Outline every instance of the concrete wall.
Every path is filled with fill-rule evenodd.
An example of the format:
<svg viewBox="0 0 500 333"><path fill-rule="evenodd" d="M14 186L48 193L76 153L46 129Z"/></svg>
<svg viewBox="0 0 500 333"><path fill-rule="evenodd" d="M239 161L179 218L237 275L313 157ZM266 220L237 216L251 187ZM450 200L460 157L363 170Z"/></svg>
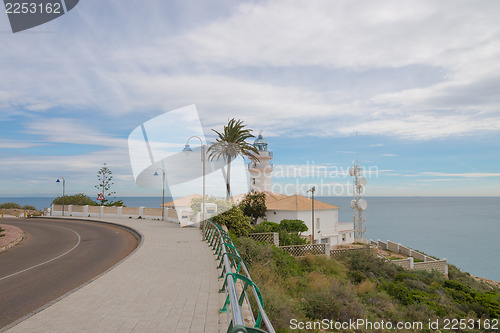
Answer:
<svg viewBox="0 0 500 333"><path fill-rule="evenodd" d="M388 250L394 252L399 253L399 245L395 243L388 240L387 242Z"/></svg>
<svg viewBox="0 0 500 333"><path fill-rule="evenodd" d="M388 247L387 243L386 243L382 241L378 240L378 247L379 247L384 250L387 250L388 248Z"/></svg>
<svg viewBox="0 0 500 333"><path fill-rule="evenodd" d="M396 265L404 268L405 269L410 270L413 263L413 258L406 258L408 259L396 260L392 260L391 262Z"/></svg>
<svg viewBox="0 0 500 333"><path fill-rule="evenodd" d="M414 263L414 269L419 270L431 271L435 270L445 275L448 275L448 266L447 259L442 259L444 260L437 260L433 261L423 262Z"/></svg>
<svg viewBox="0 0 500 333"><path fill-rule="evenodd" d="M114 217L135 218L139 217L149 219L161 219L161 208L128 207L117 207L113 206L109 207L105 206L93 206L65 205L65 216L92 217ZM51 215L56 216L62 216L62 205L52 205ZM165 217L168 213L168 211L165 207ZM175 213L177 219L177 214L175 210L173 210Z"/></svg>
<svg viewBox="0 0 500 333"><path fill-rule="evenodd" d="M407 259L392 261L395 264L403 267L406 269L410 269L430 271L435 270L442 273L447 276L448 272L448 265L446 259L438 260L411 249L400 244L397 244L388 240L387 243L382 242L379 240L376 242L370 239L370 243L374 244L378 244L378 247L385 250L389 250L393 252L402 254L408 257ZM414 260L420 260L424 262L414 262Z"/></svg>
<svg viewBox="0 0 500 333"><path fill-rule="evenodd" d="M400 253L409 257L413 256L412 255L412 251L411 249L401 245L400 243L399 245L399 251Z"/></svg>

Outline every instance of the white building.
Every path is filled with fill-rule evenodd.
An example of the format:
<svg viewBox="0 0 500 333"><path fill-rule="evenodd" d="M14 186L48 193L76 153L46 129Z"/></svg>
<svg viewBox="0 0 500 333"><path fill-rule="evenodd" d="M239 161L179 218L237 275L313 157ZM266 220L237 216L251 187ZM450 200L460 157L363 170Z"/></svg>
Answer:
<svg viewBox="0 0 500 333"><path fill-rule="evenodd" d="M338 216L339 207L316 200L314 200L314 217L315 221L314 230L314 237L315 243L323 243L331 245L336 245L349 244L354 242L354 232L353 223L338 223ZM286 195L278 195L271 193L266 193L266 205L267 207L266 220L277 223L284 219L298 219L304 221L309 230L302 234L311 237L312 229L312 199L299 195L286 196Z"/></svg>

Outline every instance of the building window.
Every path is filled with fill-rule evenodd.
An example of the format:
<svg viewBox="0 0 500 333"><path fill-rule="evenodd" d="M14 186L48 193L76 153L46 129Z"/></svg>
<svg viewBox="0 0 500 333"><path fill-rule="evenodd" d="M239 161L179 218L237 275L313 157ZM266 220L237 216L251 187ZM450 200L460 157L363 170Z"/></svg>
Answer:
<svg viewBox="0 0 500 333"><path fill-rule="evenodd" d="M346 242L344 241L346 241L346 237L344 233L342 236L342 241Z"/></svg>
<svg viewBox="0 0 500 333"><path fill-rule="evenodd" d="M254 178L252 178L254 186L256 183L256 179Z"/></svg>
<svg viewBox="0 0 500 333"><path fill-rule="evenodd" d="M321 241L322 244L329 244L329 240L331 239L328 238L322 238Z"/></svg>
<svg viewBox="0 0 500 333"><path fill-rule="evenodd" d="M316 218L316 229L319 230L320 230L320 218Z"/></svg>

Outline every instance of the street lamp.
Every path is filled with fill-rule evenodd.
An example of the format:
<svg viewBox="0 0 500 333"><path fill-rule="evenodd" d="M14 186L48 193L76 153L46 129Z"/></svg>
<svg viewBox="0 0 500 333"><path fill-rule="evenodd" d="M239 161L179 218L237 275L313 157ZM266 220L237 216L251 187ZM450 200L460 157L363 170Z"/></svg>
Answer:
<svg viewBox="0 0 500 333"><path fill-rule="evenodd" d="M314 198L315 186L313 186L310 190L306 191L312 193L312 233L311 244L314 244L314 222L315 224L314 217Z"/></svg>
<svg viewBox="0 0 500 333"><path fill-rule="evenodd" d="M158 171L159 170L161 170L162 174L162 195L162 221L164 221L164 211L165 207L164 206L165 188L165 170L162 168L157 168L155 171L154 176L159 176Z"/></svg>
<svg viewBox="0 0 500 333"><path fill-rule="evenodd" d="M189 142L192 138L196 138L200 140L201 148L201 159L203 167L202 166L203 183L203 187L202 208L202 221L205 221L205 144L204 146L203 141L200 137L196 136L191 136L187 141L185 146L183 150L186 154L189 154L192 150L189 144Z"/></svg>
<svg viewBox="0 0 500 333"><path fill-rule="evenodd" d="M63 179L62 180L63 190L63 196L62 198L63 202L62 207L63 205L62 210L62 216L64 216L65 204L65 181L64 177L60 177L55 181L59 183L61 182L59 178Z"/></svg>

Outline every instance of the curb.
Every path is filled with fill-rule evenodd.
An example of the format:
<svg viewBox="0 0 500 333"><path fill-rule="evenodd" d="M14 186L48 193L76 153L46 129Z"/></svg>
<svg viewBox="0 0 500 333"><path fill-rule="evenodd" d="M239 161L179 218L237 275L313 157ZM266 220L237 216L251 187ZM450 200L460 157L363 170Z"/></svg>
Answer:
<svg viewBox="0 0 500 333"><path fill-rule="evenodd" d="M23 231L22 235L15 240L4 246L0 248L0 253L4 252L20 243L26 237L26 233Z"/></svg>

